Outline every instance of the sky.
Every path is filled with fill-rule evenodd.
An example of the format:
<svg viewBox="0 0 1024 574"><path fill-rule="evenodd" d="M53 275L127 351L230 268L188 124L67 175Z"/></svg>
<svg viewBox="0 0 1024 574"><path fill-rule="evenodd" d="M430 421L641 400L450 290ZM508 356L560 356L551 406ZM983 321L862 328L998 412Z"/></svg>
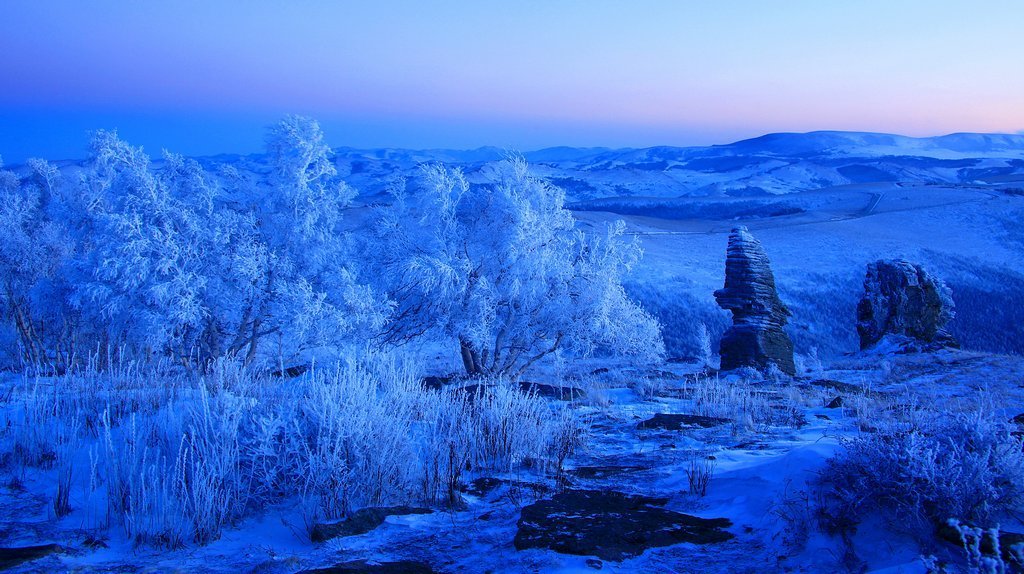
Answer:
<svg viewBox="0 0 1024 574"><path fill-rule="evenodd" d="M9 164L37 155L51 159L84 157L91 129L118 129L123 138L155 154L162 148L190 155L259 152L267 126L289 112L318 118L332 147L472 148L487 145L526 150L558 145L625 147L709 145L780 131L853 130L924 136L963 131L1015 133L1024 129L1024 1L860 0L855 2L811 0L541 0L217 1L3 0L0 9L0 153Z"/></svg>

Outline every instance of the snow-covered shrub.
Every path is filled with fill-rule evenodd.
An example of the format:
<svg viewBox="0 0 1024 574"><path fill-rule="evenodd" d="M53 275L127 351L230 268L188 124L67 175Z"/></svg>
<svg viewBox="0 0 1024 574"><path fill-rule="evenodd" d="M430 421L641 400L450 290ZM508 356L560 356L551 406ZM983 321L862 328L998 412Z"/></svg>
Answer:
<svg viewBox="0 0 1024 574"><path fill-rule="evenodd" d="M243 472L241 439L240 434L244 418L252 406L249 400L226 392L212 397L200 386L198 401L191 404L190 421L181 441L176 466L179 477L179 493L186 518L190 521L194 540L201 543L216 539L224 525L239 517L246 509L251 488L251 476Z"/></svg>
<svg viewBox="0 0 1024 574"><path fill-rule="evenodd" d="M422 168L423 190L407 195L402 184L395 187L393 205L384 210L377 226L377 245L381 271L376 274L399 307L380 339L399 343L430 333L457 343L467 374L518 375L534 363L564 348L582 356L600 349L644 359L660 356L663 350L658 323L626 295L621 282L642 254L636 241L623 240L623 223L610 225L604 234L589 236L578 231L571 213L564 206L564 191L530 175L525 160L515 157L497 164L491 185L470 185L460 170L435 165Z"/></svg>
<svg viewBox="0 0 1024 574"><path fill-rule="evenodd" d="M421 500L429 505L442 501L450 507L455 507L460 500L458 491L466 468L474 458L474 442L477 437L477 430L474 425L467 424L471 419L472 406L470 394L453 392L426 392L421 405L421 418L414 424L422 438L417 444L420 463L419 480L419 491Z"/></svg>
<svg viewBox="0 0 1024 574"><path fill-rule="evenodd" d="M509 470L524 463L544 463L552 440L551 411L548 402L531 393L524 393L508 384L498 384L481 390L472 400L471 422L475 431L474 465L501 470Z"/></svg>
<svg viewBox="0 0 1024 574"><path fill-rule="evenodd" d="M698 375L692 381L687 383L687 390L692 391L695 413L704 416L732 419L735 433L743 431L765 431L775 425L788 425L794 422L786 408L775 408L772 401L783 402L788 406L785 395L768 388L756 385L748 378L735 376L727 380L715 375ZM759 374L755 380L760 378Z"/></svg>
<svg viewBox="0 0 1024 574"><path fill-rule="evenodd" d="M1010 424L999 419L984 396L978 403L942 411L914 408L901 409L896 416L876 422L875 430L847 440L844 449L830 461L820 483L827 493L821 512L834 529L852 528L869 512L881 510L927 527L940 524L951 518L976 524L988 522L1024 503L1024 454L1021 439L1013 434Z"/></svg>
<svg viewBox="0 0 1024 574"><path fill-rule="evenodd" d="M367 365L351 364L328 372L313 372L303 380L304 393L300 400L301 408L294 423L295 476L303 481L304 495L318 499L324 518L340 518L353 507L375 505L408 498L413 483L415 456L410 429L413 419L415 404L401 391L418 382L409 375L407 381L385 380Z"/></svg>
<svg viewBox="0 0 1024 574"><path fill-rule="evenodd" d="M812 346L809 350L807 354L800 354L798 353L794 355L794 362L796 366L796 374L801 375L820 378L824 369L823 364L818 355L818 350L816 346Z"/></svg>
<svg viewBox="0 0 1024 574"><path fill-rule="evenodd" d="M691 451L688 462L688 465L685 470L688 482L689 493L702 497L706 495L708 487L713 477L717 464L716 459L707 453L696 451Z"/></svg>
<svg viewBox="0 0 1024 574"><path fill-rule="evenodd" d="M642 400L654 400L665 388L665 380L663 377L651 374L639 374L636 379L630 381L629 386Z"/></svg>
<svg viewBox="0 0 1024 574"><path fill-rule="evenodd" d="M422 464L422 487L425 501L432 502L440 498L449 503L457 503L457 491L466 470L508 473L527 465L541 471L552 471L558 476L566 459L574 454L586 441L585 423L567 407L553 408L550 402L532 393L524 393L506 381L500 379L477 387L472 393L458 389L427 393L422 421L425 432L420 443Z"/></svg>
<svg viewBox="0 0 1024 574"><path fill-rule="evenodd" d="M107 526L120 524L127 539L139 544L168 548L180 548L188 539L188 526L184 517L183 506L178 494L181 473L175 460L157 447L149 447L149 438L157 430L150 420L131 415L120 428L115 428L105 412L102 422L103 432L101 439L103 446L103 478L106 490Z"/></svg>
<svg viewBox="0 0 1024 574"><path fill-rule="evenodd" d="M948 524L959 536L966 556L968 569L971 573L984 574L1005 574L1009 572L1018 572L1024 565L1024 545L1019 544L1012 548L1002 549L1001 544L1000 528L996 526L988 529L973 527L961 523L955 519L949 519ZM1004 554L1008 555L1009 559L1005 558Z"/></svg>
<svg viewBox="0 0 1024 574"><path fill-rule="evenodd" d="M703 367L708 368L713 368L714 354L712 344L711 336L706 324L702 322L698 325L697 334L697 340L699 345L698 350L699 352L698 357Z"/></svg>
<svg viewBox="0 0 1024 574"><path fill-rule="evenodd" d="M316 368L295 379L270 378L239 365L242 361L218 362L205 375L185 370L162 373L115 361L110 370L67 373L58 377L33 379L16 387L5 407L7 432L0 435L1 458L17 472L52 477L55 515L80 512L82 523L89 529L122 528L127 539L137 544L170 548L217 539L225 528L260 508L292 498L308 503L310 522L340 518L356 508L394 504L458 502L466 473L509 473L528 468L540 473L555 472L585 441L584 424L565 404L523 393L506 381L490 381L476 389L425 390L411 364L389 355L370 353L326 369ZM245 383L247 376L262 384Z"/></svg>

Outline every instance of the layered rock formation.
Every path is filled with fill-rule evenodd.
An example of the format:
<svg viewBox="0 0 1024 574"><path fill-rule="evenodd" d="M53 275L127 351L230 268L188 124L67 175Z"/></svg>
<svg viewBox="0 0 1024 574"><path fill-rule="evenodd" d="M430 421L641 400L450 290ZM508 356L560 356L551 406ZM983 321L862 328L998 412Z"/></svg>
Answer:
<svg viewBox="0 0 1024 574"><path fill-rule="evenodd" d="M733 230L730 236L727 251L725 287L713 293L719 306L732 312L733 324L723 335L720 346L721 370L729 370L746 366L763 370L774 364L785 373L794 375L793 345L783 329L791 313L778 297L768 258L762 246L743 226Z"/></svg>
<svg viewBox="0 0 1024 574"><path fill-rule="evenodd" d="M857 314L857 328L862 349L870 348L888 335L903 337L934 346L957 346L955 339L945 330L945 326L953 316L953 302L950 290L943 281L924 270L921 266L900 259L896 260L882 260L869 264L864 284L864 294L858 305Z"/></svg>

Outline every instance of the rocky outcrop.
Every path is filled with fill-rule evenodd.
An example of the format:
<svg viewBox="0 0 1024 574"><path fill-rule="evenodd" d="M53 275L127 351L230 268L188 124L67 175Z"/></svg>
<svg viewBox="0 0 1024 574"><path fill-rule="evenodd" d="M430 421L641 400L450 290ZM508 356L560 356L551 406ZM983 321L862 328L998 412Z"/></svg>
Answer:
<svg viewBox="0 0 1024 574"><path fill-rule="evenodd" d="M54 554L61 554L67 551L62 546L55 544L47 544L43 545L22 547L0 548L0 570L6 570L20 565L24 563L36 560Z"/></svg>
<svg viewBox="0 0 1024 574"><path fill-rule="evenodd" d="M636 427L640 429L658 429L674 431L700 428L704 429L711 428L729 423L729 419L692 414L658 413L651 418L641 422Z"/></svg>
<svg viewBox="0 0 1024 574"><path fill-rule="evenodd" d="M857 307L857 327L862 350L872 347L888 335L907 338L938 347L949 346L958 346L955 340L944 328L953 315L953 303L951 292L942 280L930 274L920 266L901 259L897 260L882 260L869 264L864 284L864 294Z"/></svg>
<svg viewBox="0 0 1024 574"><path fill-rule="evenodd" d="M791 375L795 373L792 343L783 329L791 313L779 298L768 258L761 244L743 226L733 230L729 238L724 288L713 293L719 306L732 312L733 324L723 335L720 345L721 370L730 370L742 367L752 367L763 370L774 364L782 371Z"/></svg>
<svg viewBox="0 0 1024 574"><path fill-rule="evenodd" d="M726 518L704 519L662 508L669 499L645 497L610 491L568 490L547 500L541 500L522 509L514 544L517 549L546 548L560 553L587 556L595 556L603 560L618 561L639 555L647 549L683 543L706 544L722 542L732 539L733 535L725 529L733 524Z"/></svg>

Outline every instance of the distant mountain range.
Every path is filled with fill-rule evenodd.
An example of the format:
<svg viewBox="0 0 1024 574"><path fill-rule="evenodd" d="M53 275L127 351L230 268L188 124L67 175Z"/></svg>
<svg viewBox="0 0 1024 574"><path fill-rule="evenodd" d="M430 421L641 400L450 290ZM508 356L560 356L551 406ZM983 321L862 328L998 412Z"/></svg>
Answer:
<svg viewBox="0 0 1024 574"><path fill-rule="evenodd" d="M629 197L673 198L686 197L760 197L853 184L894 181L950 184L1024 182L1024 135L961 133L925 138L876 133L822 131L806 133L774 133L729 144L700 147L600 148L553 147L524 153L535 173L566 190L569 201ZM416 179L418 165L435 161L463 168L472 183L488 182L489 163L505 158L510 151L495 147L461 150L358 149L343 147L335 149L335 162L340 174L369 202L380 196L395 176ZM223 155L197 158L211 170L226 163L258 173L267 169L263 155ZM79 162L58 162L65 167Z"/></svg>
<svg viewBox="0 0 1024 574"><path fill-rule="evenodd" d="M666 197L763 196L861 183L895 181L949 183L992 182L1024 179L1024 135L958 133L939 137L917 138L887 134L824 131L807 133L776 133L724 145L701 147L661 147L625 149L556 147L523 153L537 174L564 188L572 201L611 197ZM469 151L336 148L338 169L353 186L370 196L384 187L382 182L397 174L414 176L419 163L438 161L462 167L473 181L486 181L486 164L503 158L508 152L499 148L485 147Z"/></svg>

